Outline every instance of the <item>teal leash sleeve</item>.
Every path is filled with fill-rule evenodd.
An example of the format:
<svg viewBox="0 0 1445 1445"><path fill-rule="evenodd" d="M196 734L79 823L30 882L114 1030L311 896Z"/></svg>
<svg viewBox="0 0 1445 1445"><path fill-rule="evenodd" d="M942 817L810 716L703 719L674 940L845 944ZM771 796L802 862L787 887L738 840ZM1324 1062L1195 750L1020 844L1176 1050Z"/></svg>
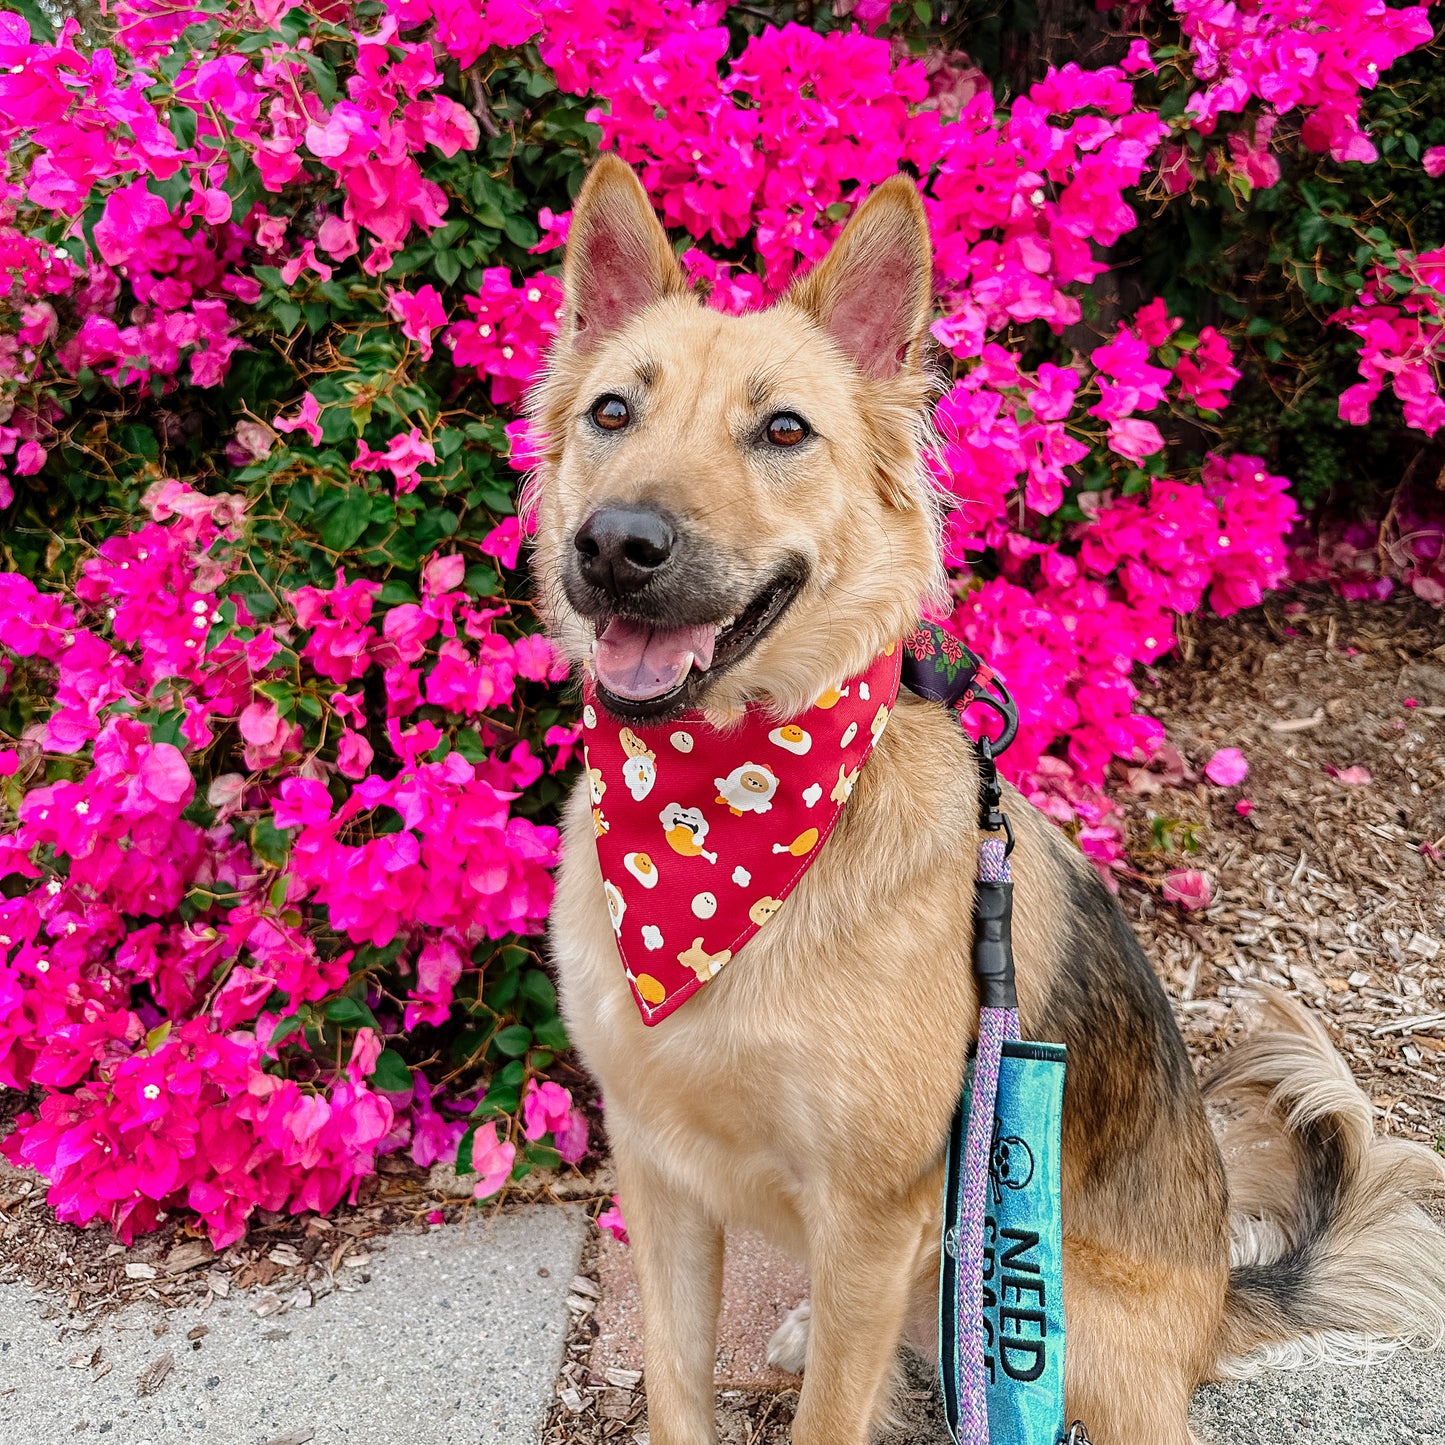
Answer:
<svg viewBox="0 0 1445 1445"><path fill-rule="evenodd" d="M1011 939L1012 882L1008 859L1014 845L994 761L1017 731L1017 712L1007 691L986 666L936 627L927 624L908 639L904 682L922 695L955 707L978 701L998 712L1004 724L1000 738L979 742L981 842L975 900L973 965L980 999L979 1040L951 1127L947 1155L940 1274L939 1366L947 1421L955 1445L1089 1445L1081 1423L1065 1431L1061 1134L1066 1051L1063 1045L1021 1040L1019 1034Z"/></svg>

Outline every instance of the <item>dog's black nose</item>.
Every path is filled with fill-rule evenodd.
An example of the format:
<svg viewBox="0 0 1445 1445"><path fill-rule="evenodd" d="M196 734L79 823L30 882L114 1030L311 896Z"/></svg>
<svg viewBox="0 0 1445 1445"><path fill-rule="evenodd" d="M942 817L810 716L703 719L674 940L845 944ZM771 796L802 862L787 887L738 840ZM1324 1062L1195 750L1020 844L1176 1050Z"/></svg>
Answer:
<svg viewBox="0 0 1445 1445"><path fill-rule="evenodd" d="M675 532L667 517L654 509L638 506L605 506L592 513L573 537L583 579L616 599L639 591L668 560L675 544Z"/></svg>

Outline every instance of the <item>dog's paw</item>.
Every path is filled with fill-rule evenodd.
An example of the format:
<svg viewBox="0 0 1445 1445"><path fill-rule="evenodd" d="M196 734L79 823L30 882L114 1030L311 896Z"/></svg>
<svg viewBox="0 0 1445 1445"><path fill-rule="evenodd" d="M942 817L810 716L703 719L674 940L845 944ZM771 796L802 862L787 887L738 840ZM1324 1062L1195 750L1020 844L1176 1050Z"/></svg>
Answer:
<svg viewBox="0 0 1445 1445"><path fill-rule="evenodd" d="M805 1300L789 1312L771 1338L767 1350L767 1365L794 1375L802 1375L806 1357L811 1317L811 1303Z"/></svg>

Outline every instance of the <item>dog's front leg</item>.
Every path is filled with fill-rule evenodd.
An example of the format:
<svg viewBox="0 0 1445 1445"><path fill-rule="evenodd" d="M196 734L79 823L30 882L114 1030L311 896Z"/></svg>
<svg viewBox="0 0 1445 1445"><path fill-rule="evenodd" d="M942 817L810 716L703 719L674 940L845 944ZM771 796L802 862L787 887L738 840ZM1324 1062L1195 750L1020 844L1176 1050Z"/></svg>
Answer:
<svg viewBox="0 0 1445 1445"><path fill-rule="evenodd" d="M722 1230L697 1201L675 1187L635 1151L613 1140L621 1195L643 1306L645 1377L650 1445L714 1445L716 1434L714 1372L718 1318L721 1302L724 1238Z"/></svg>
<svg viewBox="0 0 1445 1445"><path fill-rule="evenodd" d="M888 1409L899 1342L926 1220L914 1199L829 1204L826 1220L810 1233L811 1323L800 1402L792 1433L793 1445L867 1445L871 1428Z"/></svg>

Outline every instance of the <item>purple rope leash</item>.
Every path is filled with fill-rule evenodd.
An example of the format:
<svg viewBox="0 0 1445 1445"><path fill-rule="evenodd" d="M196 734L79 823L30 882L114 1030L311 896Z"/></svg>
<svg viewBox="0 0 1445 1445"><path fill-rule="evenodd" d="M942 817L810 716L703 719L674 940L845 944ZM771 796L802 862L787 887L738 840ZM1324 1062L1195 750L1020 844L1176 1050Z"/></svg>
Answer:
<svg viewBox="0 0 1445 1445"><path fill-rule="evenodd" d="M984 1223L1001 1052L1004 1041L1021 1037L1017 1009L981 1008L962 1175L962 1201L958 1230L959 1440L970 1445L988 1445L987 1383L985 1378L982 1297ZM979 882L1008 883L1012 878L1004 839L987 838L980 843L978 871Z"/></svg>

